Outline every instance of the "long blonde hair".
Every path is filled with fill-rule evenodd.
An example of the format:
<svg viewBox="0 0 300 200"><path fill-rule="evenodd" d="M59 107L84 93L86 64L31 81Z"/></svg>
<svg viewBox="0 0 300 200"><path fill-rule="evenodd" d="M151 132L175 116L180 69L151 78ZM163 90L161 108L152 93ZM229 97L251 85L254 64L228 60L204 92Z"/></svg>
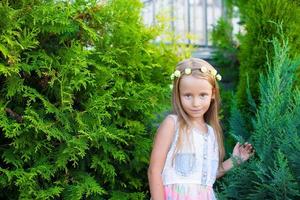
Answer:
<svg viewBox="0 0 300 200"><path fill-rule="evenodd" d="M173 113L178 116L179 126L179 133L175 149L175 153L179 151L182 148L183 134L187 134L190 132L183 130L188 130L190 122L188 116L183 109L180 98L180 94L179 87L182 76L187 76L183 73L186 68L190 68L192 72L191 71L191 75L197 78L205 79L212 85L215 97L211 101L210 107L204 115L204 119L206 123L210 124L214 130L218 145L219 153L219 166L222 166L221 163L223 161L225 154L225 150L223 142L223 135L218 115L220 106L220 98L219 87L215 77L209 73L205 73L201 72L201 67L205 67L209 70L213 71L215 68L205 61L201 59L195 58L189 58L178 63L175 69L180 71L182 75L174 80L173 84L172 99Z"/></svg>

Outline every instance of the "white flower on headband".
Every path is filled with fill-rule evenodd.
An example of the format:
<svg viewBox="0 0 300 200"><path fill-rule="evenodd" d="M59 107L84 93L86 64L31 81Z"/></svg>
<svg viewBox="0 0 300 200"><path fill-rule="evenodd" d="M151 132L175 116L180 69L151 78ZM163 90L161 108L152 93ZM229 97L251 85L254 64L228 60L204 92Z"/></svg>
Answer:
<svg viewBox="0 0 300 200"><path fill-rule="evenodd" d="M185 74L188 75L191 73L191 68L186 68L185 70Z"/></svg>
<svg viewBox="0 0 300 200"><path fill-rule="evenodd" d="M174 76L178 78L180 77L181 73L179 70L177 70L174 72Z"/></svg>
<svg viewBox="0 0 300 200"><path fill-rule="evenodd" d="M173 72L170 77L172 81L173 80L174 80L175 75L174 74Z"/></svg>
<svg viewBox="0 0 300 200"><path fill-rule="evenodd" d="M222 78L220 74L219 75L215 69L210 69L212 70L207 69L207 67L203 66L200 68L200 71L203 73L207 73L208 71L210 75L211 74L216 80L221 81ZM178 70L175 71L175 72L171 74L171 77L170 75L171 80L175 80L173 79L178 78L181 76L181 72ZM192 70L191 68L187 68L184 70L184 74L188 75L191 74Z"/></svg>
<svg viewBox="0 0 300 200"><path fill-rule="evenodd" d="M201 72L206 73L208 71L206 67L203 66L200 68Z"/></svg>
<svg viewBox="0 0 300 200"><path fill-rule="evenodd" d="M217 71L213 69L209 72L214 76L218 75L217 74Z"/></svg>

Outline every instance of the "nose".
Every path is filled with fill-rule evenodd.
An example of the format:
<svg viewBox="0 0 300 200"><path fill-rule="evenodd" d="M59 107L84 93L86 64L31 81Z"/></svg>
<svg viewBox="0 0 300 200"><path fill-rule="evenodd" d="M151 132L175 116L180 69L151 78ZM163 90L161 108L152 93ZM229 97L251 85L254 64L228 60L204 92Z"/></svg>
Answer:
<svg viewBox="0 0 300 200"><path fill-rule="evenodd" d="M201 103L201 102L200 98L194 98L192 103L193 107L199 107Z"/></svg>

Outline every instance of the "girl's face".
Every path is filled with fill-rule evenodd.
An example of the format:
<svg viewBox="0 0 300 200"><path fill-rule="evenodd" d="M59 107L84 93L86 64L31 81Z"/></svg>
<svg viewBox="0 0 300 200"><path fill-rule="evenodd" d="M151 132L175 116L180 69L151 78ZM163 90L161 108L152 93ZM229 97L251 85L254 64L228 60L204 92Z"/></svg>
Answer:
<svg viewBox="0 0 300 200"><path fill-rule="evenodd" d="M204 115L210 107L211 99L214 98L213 88L211 84L206 80L201 78L197 78L191 75L187 76L183 76L180 82L179 89L179 93L181 102L183 109L187 114L192 121L200 119L203 120Z"/></svg>

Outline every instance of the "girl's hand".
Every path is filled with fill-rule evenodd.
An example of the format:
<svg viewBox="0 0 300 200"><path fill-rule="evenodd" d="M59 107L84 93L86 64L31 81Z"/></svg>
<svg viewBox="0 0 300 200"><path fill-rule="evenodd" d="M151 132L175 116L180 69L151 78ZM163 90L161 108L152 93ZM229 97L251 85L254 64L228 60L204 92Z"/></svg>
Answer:
<svg viewBox="0 0 300 200"><path fill-rule="evenodd" d="M238 164L239 164L246 161L254 154L255 150L253 150L252 145L246 142L244 145L240 145L239 141L235 146L233 150L232 156L237 159Z"/></svg>

